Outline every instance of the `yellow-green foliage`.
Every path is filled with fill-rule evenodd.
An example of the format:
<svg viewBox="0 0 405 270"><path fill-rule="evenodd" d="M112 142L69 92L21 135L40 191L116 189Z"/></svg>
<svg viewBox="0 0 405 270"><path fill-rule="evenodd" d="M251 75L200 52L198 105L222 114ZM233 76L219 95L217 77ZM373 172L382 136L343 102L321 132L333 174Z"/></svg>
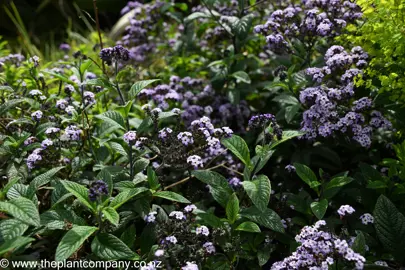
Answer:
<svg viewBox="0 0 405 270"><path fill-rule="evenodd" d="M405 0L358 0L357 4L361 6L364 13L365 22L357 27L352 26L349 30L349 34L340 37L340 41L350 41L353 45L363 47L370 55L370 61L369 66L366 70L366 80L359 80L357 83L365 86L370 89L377 89L381 92L389 92L391 100L405 103L405 6Z"/></svg>

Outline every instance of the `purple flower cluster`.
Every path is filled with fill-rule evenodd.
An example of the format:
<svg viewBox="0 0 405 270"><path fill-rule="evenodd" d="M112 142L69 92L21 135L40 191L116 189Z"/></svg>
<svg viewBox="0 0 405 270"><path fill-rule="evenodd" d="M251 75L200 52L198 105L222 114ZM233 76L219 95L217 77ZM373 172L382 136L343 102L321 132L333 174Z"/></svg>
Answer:
<svg viewBox="0 0 405 270"><path fill-rule="evenodd" d="M347 262L351 262L355 264L356 269L363 269L365 258L351 249L346 241L339 239L336 235L320 230L321 227L326 225L326 221L320 220L313 226L306 226L301 230L300 234L295 237L295 239L300 245L292 255L279 262L274 263L271 268L272 270L303 269L329 269L329 266L334 264L338 258Z"/></svg>
<svg viewBox="0 0 405 270"><path fill-rule="evenodd" d="M308 109L303 113L302 130L307 133L302 137L312 141L318 137L329 137L334 135L338 132L349 135L363 147L370 147L372 140L372 135L373 129L383 128L388 130L392 126L390 122L382 116L380 112L371 110L374 104L372 100L368 97L362 97L354 101L355 89L354 83L355 77L361 75L361 70L350 67L366 60L369 56L359 47L354 47L350 53L346 51L340 46L332 46L325 54L326 67L318 68L311 68L306 71L320 85L304 89L300 94L299 101ZM327 76L333 72L334 75L341 74L340 81L332 88L328 86L333 83L332 79Z"/></svg>
<svg viewBox="0 0 405 270"><path fill-rule="evenodd" d="M129 55L129 51L125 48L120 45L118 45L114 47L105 48L100 51L100 58L108 64L110 65L113 61L128 61L130 56Z"/></svg>
<svg viewBox="0 0 405 270"><path fill-rule="evenodd" d="M35 164L36 166L42 159L41 153L43 149L41 148L36 148L28 157L26 163L29 170L31 170L35 168Z"/></svg>
<svg viewBox="0 0 405 270"><path fill-rule="evenodd" d="M141 101L146 102L153 100L157 107L166 110L180 107L183 111L182 118L188 126L191 122L204 116L210 117L211 121L214 125L229 126L238 131L243 131L247 120L250 115L250 111L245 100L236 105L233 104L225 97L217 95L210 85L204 86L204 81L199 79L195 79L188 77L181 78L177 76L171 76L169 84L161 84L153 88L144 89L139 93L138 97Z"/></svg>
<svg viewBox="0 0 405 270"><path fill-rule="evenodd" d="M155 211L153 211L149 213L144 217L144 220L148 223L154 223L156 219L157 212Z"/></svg>
<svg viewBox="0 0 405 270"><path fill-rule="evenodd" d="M355 4L348 1L338 0L329 1L307 0L303 0L301 5L292 5L284 9L272 12L265 24L255 26L254 31L265 36L267 41L268 49L277 53L282 53L292 49L291 43L294 39L298 39L303 42L311 40L312 43L315 37L333 37L338 35L347 24L354 21L362 16L361 9Z"/></svg>
<svg viewBox="0 0 405 270"><path fill-rule="evenodd" d="M248 124L249 128L253 129L257 129L260 128L264 130L266 130L266 134L267 134L267 130L266 129L269 124L272 129L271 134L273 136L275 136L281 140L283 131L282 130L277 123L275 116L271 114L262 114L251 117Z"/></svg>
<svg viewBox="0 0 405 270"><path fill-rule="evenodd" d="M100 197L103 195L107 195L108 193L108 189L107 185L104 181L100 180L95 181L97 182L92 183L90 188L89 191L89 197L90 201L95 201Z"/></svg>
<svg viewBox="0 0 405 270"><path fill-rule="evenodd" d="M14 65L18 67L22 64L23 61L25 61L25 57L21 54L9 54L9 55L2 57L0 57L0 71L2 67L2 66L7 64L10 65Z"/></svg>
<svg viewBox="0 0 405 270"><path fill-rule="evenodd" d="M80 140L82 132L83 131L76 126L74 125L70 125L65 128L64 133L61 137L61 140L66 141L76 141Z"/></svg>
<svg viewBox="0 0 405 270"><path fill-rule="evenodd" d="M129 48L129 56L131 60L140 63L145 61L149 53L155 52L157 48L156 44L158 40L156 39L155 34L161 31L157 30L165 31L165 28L160 29L158 21L161 19L161 7L166 3L160 0L145 4L140 1L129 1L126 6L122 9L121 13L124 14L133 10L133 15L129 20L129 27L127 25L125 34L119 43Z"/></svg>
<svg viewBox="0 0 405 270"><path fill-rule="evenodd" d="M343 217L347 215L350 215L354 213L355 211L355 209L349 205L343 205L337 210L339 211L337 211L340 216Z"/></svg>

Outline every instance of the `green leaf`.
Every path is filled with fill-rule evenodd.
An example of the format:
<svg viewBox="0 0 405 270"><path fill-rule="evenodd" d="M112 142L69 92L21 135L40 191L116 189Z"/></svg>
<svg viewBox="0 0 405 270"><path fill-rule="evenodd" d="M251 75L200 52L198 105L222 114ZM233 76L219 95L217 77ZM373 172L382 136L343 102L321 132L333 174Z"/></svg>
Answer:
<svg viewBox="0 0 405 270"><path fill-rule="evenodd" d="M221 143L228 149L243 162L246 166L251 167L251 165L249 149L245 141L240 137L236 135L232 135L232 137L222 139Z"/></svg>
<svg viewBox="0 0 405 270"><path fill-rule="evenodd" d="M158 197L173 201L179 202L182 203L191 203L191 202L179 194L175 193L176 192L166 191L161 191L153 194L154 197Z"/></svg>
<svg viewBox="0 0 405 270"><path fill-rule="evenodd" d="M126 190L120 193L111 201L110 206L111 207L115 209L117 209L122 205L128 201L132 198L139 194L143 192L148 191L148 189L143 187L139 187L134 189Z"/></svg>
<svg viewBox="0 0 405 270"><path fill-rule="evenodd" d="M260 228L259 227L256 223L248 221L241 224L236 228L236 230L250 232L261 232Z"/></svg>
<svg viewBox="0 0 405 270"><path fill-rule="evenodd" d="M202 223L203 223L212 227L217 228L222 227L223 225L223 223L220 218L219 218L213 214L209 213L198 213L198 216L202 219Z"/></svg>
<svg viewBox="0 0 405 270"><path fill-rule="evenodd" d="M353 178L345 176L339 176L341 177L337 177L333 178L326 186L325 189L326 190L334 188L339 188L352 182L353 180Z"/></svg>
<svg viewBox="0 0 405 270"><path fill-rule="evenodd" d="M238 71L234 73L229 76L236 78L237 81L242 82L248 84L252 83L251 82L251 80L249 76L246 72L242 71Z"/></svg>
<svg viewBox="0 0 405 270"><path fill-rule="evenodd" d="M202 12L195 12L191 14L185 18L184 19L184 23L187 24L194 20L201 18L210 18L210 15Z"/></svg>
<svg viewBox="0 0 405 270"><path fill-rule="evenodd" d="M32 225L37 227L40 226L40 219L38 210L36 205L30 200L21 196L17 198L13 199L6 202L0 202L0 211L6 212L22 222L27 224Z"/></svg>
<svg viewBox="0 0 405 270"><path fill-rule="evenodd" d="M76 84L68 78L58 73L51 71L42 70L41 72L54 76L56 78L57 78L62 81L69 84Z"/></svg>
<svg viewBox="0 0 405 270"><path fill-rule="evenodd" d="M375 208L374 213L375 223L374 223L378 238L382 244L386 251L391 252L394 256L399 262L403 262L405 258L403 255L405 254L405 217L400 213L392 202L388 198L382 195L378 199Z"/></svg>
<svg viewBox="0 0 405 270"><path fill-rule="evenodd" d="M87 69L94 63L90 60L85 60L85 62L84 60L80 66L80 71L83 75L87 70Z"/></svg>
<svg viewBox="0 0 405 270"><path fill-rule="evenodd" d="M95 115L95 117L113 126L118 129L122 129L125 130L125 122L123 117L119 112L115 111L108 111L101 114Z"/></svg>
<svg viewBox="0 0 405 270"><path fill-rule="evenodd" d="M310 206L312 211L316 217L320 220L322 219L325 214L328 207L328 201L325 199L322 200L318 202L312 202Z"/></svg>
<svg viewBox="0 0 405 270"><path fill-rule="evenodd" d="M196 170L198 171L193 171L192 174L194 176L199 180L211 186L210 191L210 192L215 200L222 206L225 208L227 204L228 200L230 196L233 192L232 188L229 185L227 180L221 175L215 172L206 170Z"/></svg>
<svg viewBox="0 0 405 270"><path fill-rule="evenodd" d="M357 235L354 242L352 246L353 251L354 251L364 256L366 252L366 242L364 234L360 231L356 231Z"/></svg>
<svg viewBox="0 0 405 270"><path fill-rule="evenodd" d="M237 20L233 23L232 28L233 33L237 36L239 40L245 40L249 33L252 26L252 21L254 17L254 15L253 14L249 14Z"/></svg>
<svg viewBox="0 0 405 270"><path fill-rule="evenodd" d="M103 209L102 212L105 218L110 221L113 225L117 226L119 222L119 215L115 209L111 207L107 207Z"/></svg>
<svg viewBox="0 0 405 270"><path fill-rule="evenodd" d="M35 194L37 189L42 186L48 184L54 175L62 169L65 167L63 166L59 167L57 167L53 168L42 174L36 177L31 181L28 189L28 193L29 197L31 197Z"/></svg>
<svg viewBox="0 0 405 270"><path fill-rule="evenodd" d="M0 222L0 240L5 240L3 241L11 240L14 238L18 237L23 235L25 231L29 228L29 226L17 219L5 219Z"/></svg>
<svg viewBox="0 0 405 270"><path fill-rule="evenodd" d="M297 105L294 105L286 107L285 112L285 118L287 123L290 124L294 118L297 114L302 105L298 104L295 104Z"/></svg>
<svg viewBox="0 0 405 270"><path fill-rule="evenodd" d="M283 131L282 138L283 139L275 141L270 144L270 149L273 149L280 144L289 140L293 139L293 138L301 136L305 134L305 132L300 131L288 130L287 131Z"/></svg>
<svg viewBox="0 0 405 270"><path fill-rule="evenodd" d="M150 80L146 80L135 82L131 87L129 93L129 97L134 100L139 93L139 92L149 85L155 82L160 81L160 79L152 79Z"/></svg>
<svg viewBox="0 0 405 270"><path fill-rule="evenodd" d="M147 178L149 185L150 189L155 190L157 190L160 186L160 184L157 177L155 172L152 167L148 167L147 172Z"/></svg>
<svg viewBox="0 0 405 270"><path fill-rule="evenodd" d="M28 244L29 243L35 241L35 238L25 237L20 236L6 241L0 245L0 256L15 249L17 249Z"/></svg>
<svg viewBox="0 0 405 270"><path fill-rule="evenodd" d="M254 181L243 181L242 183L245 190L249 197L252 201L253 203L259 210L264 212L266 210L269 203L271 191L271 186L270 181L267 176L263 175L259 175Z"/></svg>
<svg viewBox="0 0 405 270"><path fill-rule="evenodd" d="M75 252L79 249L86 239L90 237L98 228L89 226L75 226L65 234L59 243L56 250L55 257L55 261L62 261L67 259Z"/></svg>
<svg viewBox="0 0 405 270"><path fill-rule="evenodd" d="M259 224L265 227L277 232L284 233L284 228L280 218L278 214L271 209L268 208L263 212L254 206L247 209L242 210L240 215Z"/></svg>
<svg viewBox="0 0 405 270"><path fill-rule="evenodd" d="M293 164L296 170L297 175L306 183L312 188L316 190L316 187L320 185L320 182L318 182L317 178L314 172L307 166L302 164L296 163Z"/></svg>
<svg viewBox="0 0 405 270"><path fill-rule="evenodd" d="M124 106L119 106L115 109L120 112L124 118L127 118L132 107L134 101L132 100L129 101L128 100Z"/></svg>
<svg viewBox="0 0 405 270"><path fill-rule="evenodd" d="M230 197L226 207L226 213L228 221L232 224L237 220L240 208L239 207L239 201L235 193L233 193Z"/></svg>
<svg viewBox="0 0 405 270"><path fill-rule="evenodd" d="M143 158L139 158L139 159L135 161L133 167L133 171L134 175L135 175L141 172L146 169L150 162L149 159Z"/></svg>
<svg viewBox="0 0 405 270"><path fill-rule="evenodd" d="M111 234L105 233L101 233L96 235L91 245L92 252L96 255L102 259L107 260L111 260L128 259L134 257L134 252L121 240L117 237Z"/></svg>
<svg viewBox="0 0 405 270"><path fill-rule="evenodd" d="M127 246L131 248L134 244L136 239L136 228L134 224L132 224L122 233L120 238Z"/></svg>
<svg viewBox="0 0 405 270"><path fill-rule="evenodd" d="M67 190L71 193L84 205L94 212L95 212L95 205L89 199L88 189L82 185L81 185L77 183L65 180L63 181L61 181L61 182L65 188Z"/></svg>

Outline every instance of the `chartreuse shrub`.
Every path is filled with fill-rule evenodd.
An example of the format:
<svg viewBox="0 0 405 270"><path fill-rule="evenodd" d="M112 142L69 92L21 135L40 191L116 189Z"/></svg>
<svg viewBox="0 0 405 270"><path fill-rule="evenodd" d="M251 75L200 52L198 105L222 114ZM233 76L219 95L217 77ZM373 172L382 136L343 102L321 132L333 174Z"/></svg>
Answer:
<svg viewBox="0 0 405 270"><path fill-rule="evenodd" d="M353 44L360 46L369 53L371 57L369 64L365 71L367 78L358 80L356 84L364 86L371 91L376 91L387 94L392 102L398 102L403 104L405 97L403 89L404 83L404 53L405 49L404 44L404 31L403 27L404 21L404 6L405 2L400 0L380 1L358 0L357 4L362 8L365 21L357 27L350 28L349 35L345 35L341 37L341 41L349 41Z"/></svg>
<svg viewBox="0 0 405 270"><path fill-rule="evenodd" d="M12 261L29 260L125 260L146 262L142 269L155 269L154 260L165 269L399 269L405 264L404 172L405 144L393 141L399 118L397 107L387 108L372 87L386 87L388 96L401 87L383 84L378 75L397 73L397 83L402 78L390 63L400 64L400 45L392 63L387 60L390 54L384 49L394 37L388 28L385 38L361 32L390 24L387 14L364 8L369 2L331 1L203 1L197 6L162 1L140 2L131 0L122 12L123 17L110 36L114 38L101 48L97 34L91 34L89 40L71 33L69 40L52 53L52 61L6 49L7 43L0 43L0 188L0 255ZM401 5L395 8L386 1L373 3L372 10L402 10ZM373 72L380 63L389 64L377 74ZM354 45L341 40L349 35Z"/></svg>

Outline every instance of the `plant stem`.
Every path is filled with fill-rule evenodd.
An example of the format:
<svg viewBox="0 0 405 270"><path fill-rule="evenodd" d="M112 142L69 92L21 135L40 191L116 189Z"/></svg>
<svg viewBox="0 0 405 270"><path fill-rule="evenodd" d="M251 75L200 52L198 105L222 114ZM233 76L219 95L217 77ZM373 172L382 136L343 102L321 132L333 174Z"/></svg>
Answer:
<svg viewBox="0 0 405 270"><path fill-rule="evenodd" d="M103 49L103 43L101 33L99 21L98 10L97 4L97 0L93 0L93 6L95 14L96 24L96 26L98 33L100 45L100 48ZM104 74L105 72L105 64L103 60L102 62L102 68Z"/></svg>
<svg viewBox="0 0 405 270"><path fill-rule="evenodd" d="M121 91L119 86L119 82L117 81L118 69L118 58L115 62L115 76L116 84L116 88L119 94L121 101L122 104L120 105L125 105L125 100L123 95Z"/></svg>

